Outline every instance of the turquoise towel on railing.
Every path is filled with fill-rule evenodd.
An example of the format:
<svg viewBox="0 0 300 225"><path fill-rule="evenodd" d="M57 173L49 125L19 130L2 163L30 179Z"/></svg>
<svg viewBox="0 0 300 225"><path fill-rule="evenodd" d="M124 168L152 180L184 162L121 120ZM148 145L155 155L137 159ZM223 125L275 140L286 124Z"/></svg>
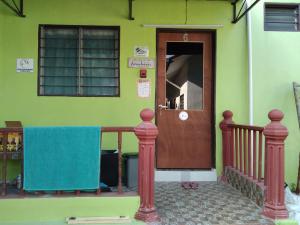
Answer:
<svg viewBox="0 0 300 225"><path fill-rule="evenodd" d="M100 135L101 131L100 127L26 127L24 130L24 189L30 191L45 190L70 190L95 189L99 188L100 162Z"/></svg>

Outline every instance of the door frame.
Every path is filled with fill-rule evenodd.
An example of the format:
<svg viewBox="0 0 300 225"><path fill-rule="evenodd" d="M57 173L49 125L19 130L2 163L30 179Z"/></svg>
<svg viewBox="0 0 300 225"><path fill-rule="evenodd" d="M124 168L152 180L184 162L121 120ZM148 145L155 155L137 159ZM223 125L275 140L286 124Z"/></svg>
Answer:
<svg viewBox="0 0 300 225"><path fill-rule="evenodd" d="M158 55L159 47L158 49L159 37L159 33L182 33L186 32L201 33L207 33L211 34L212 38L212 81L211 88L212 86L211 94L212 92L211 101L211 128L212 126L211 133L211 156L212 162L211 168L216 168L216 129L215 124L216 116L215 112L216 94L215 95L216 89L216 37L217 33L216 30L200 29L187 29L165 28L157 28L156 31L156 68L155 99L155 103L154 107L155 111L155 123L157 126L157 97L158 93L157 89L158 85ZM155 154L155 165L157 161L157 154ZM155 148L157 152L157 142Z"/></svg>

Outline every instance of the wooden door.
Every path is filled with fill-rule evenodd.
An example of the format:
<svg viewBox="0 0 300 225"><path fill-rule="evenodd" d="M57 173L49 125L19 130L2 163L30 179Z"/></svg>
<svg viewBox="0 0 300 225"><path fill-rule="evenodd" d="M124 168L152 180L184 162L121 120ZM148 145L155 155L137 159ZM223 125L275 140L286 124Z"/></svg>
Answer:
<svg viewBox="0 0 300 225"><path fill-rule="evenodd" d="M212 152L213 90L212 68L213 52L212 33L208 32L177 32L158 31L157 48L157 79L156 102L156 121L159 131L156 155L158 169L205 169L212 168Z"/></svg>

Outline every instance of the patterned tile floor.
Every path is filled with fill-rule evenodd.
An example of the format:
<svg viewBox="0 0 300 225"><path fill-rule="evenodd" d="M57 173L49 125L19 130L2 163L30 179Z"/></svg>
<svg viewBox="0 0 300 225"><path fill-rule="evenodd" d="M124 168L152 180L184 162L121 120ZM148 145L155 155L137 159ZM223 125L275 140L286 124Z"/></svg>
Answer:
<svg viewBox="0 0 300 225"><path fill-rule="evenodd" d="M163 182L155 183L155 201L158 212L162 220L161 225L240 225L255 225L261 224L266 225L271 225L273 222L260 215L261 210L258 206L229 185L215 182L200 182L197 190L190 189L186 190L182 188L180 183L176 182L165 183ZM150 225L156 225L159 223L153 223Z"/></svg>

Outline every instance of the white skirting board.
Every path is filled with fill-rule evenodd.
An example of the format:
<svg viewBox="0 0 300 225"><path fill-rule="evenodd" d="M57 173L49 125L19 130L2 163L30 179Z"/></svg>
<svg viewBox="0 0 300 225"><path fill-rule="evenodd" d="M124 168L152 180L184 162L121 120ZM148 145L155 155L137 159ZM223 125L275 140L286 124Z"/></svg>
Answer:
<svg viewBox="0 0 300 225"><path fill-rule="evenodd" d="M158 182L175 182L194 181L217 181L217 174L215 169L210 169L212 170L200 170L202 171L196 170L156 170L155 173L155 181Z"/></svg>

